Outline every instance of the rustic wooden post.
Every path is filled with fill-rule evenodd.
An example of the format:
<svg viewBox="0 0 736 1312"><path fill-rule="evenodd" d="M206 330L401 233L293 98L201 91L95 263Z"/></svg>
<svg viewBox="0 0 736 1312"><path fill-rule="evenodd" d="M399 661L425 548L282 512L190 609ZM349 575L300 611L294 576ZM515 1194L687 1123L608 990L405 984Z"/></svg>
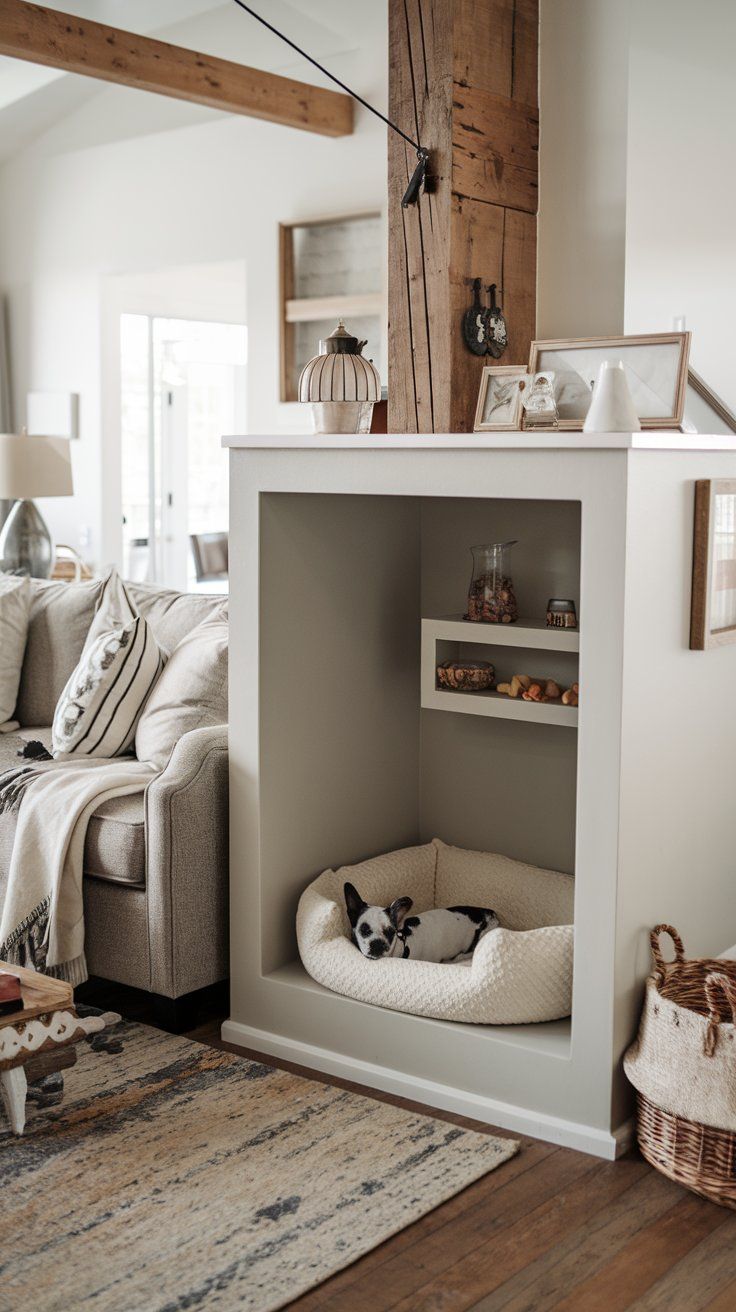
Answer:
<svg viewBox="0 0 736 1312"><path fill-rule="evenodd" d="M509 344L499 364L526 363L535 329L536 285L536 222L538 187L538 0L389 0L389 116L432 152L433 190L421 196L417 206L402 210L400 198L416 163L415 152L394 133L389 132L389 432L463 432L472 430L480 370L493 359L474 356L462 342L461 318L472 297L472 278L481 277L484 287L496 281L509 332Z"/></svg>

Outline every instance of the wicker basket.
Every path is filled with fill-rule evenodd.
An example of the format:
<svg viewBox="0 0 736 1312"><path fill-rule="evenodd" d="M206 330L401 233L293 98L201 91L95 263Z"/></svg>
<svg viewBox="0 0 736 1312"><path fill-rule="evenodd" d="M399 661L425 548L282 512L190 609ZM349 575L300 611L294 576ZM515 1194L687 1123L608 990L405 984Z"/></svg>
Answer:
<svg viewBox="0 0 736 1312"><path fill-rule="evenodd" d="M736 1210L736 1133L699 1124L666 1112L638 1092L637 1097L637 1138L642 1155L654 1167L674 1181L713 1202Z"/></svg>
<svg viewBox="0 0 736 1312"><path fill-rule="evenodd" d="M651 1165L676 1182L718 1204L736 1209L736 961L704 959L687 960L679 933L668 925L659 925L650 934L655 969L647 984L647 994L639 1036L625 1057L625 1071L637 1089L637 1132L641 1153ZM666 932L676 948L674 961L664 961L659 937Z"/></svg>

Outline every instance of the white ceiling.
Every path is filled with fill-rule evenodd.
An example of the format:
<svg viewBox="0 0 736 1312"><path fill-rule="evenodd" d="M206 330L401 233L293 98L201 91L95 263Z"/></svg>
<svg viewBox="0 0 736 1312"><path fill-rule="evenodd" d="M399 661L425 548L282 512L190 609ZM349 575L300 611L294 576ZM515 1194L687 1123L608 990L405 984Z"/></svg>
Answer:
<svg viewBox="0 0 736 1312"><path fill-rule="evenodd" d="M230 0L65 0L48 5L58 11L149 35L209 54L328 86L328 80ZM12 155L95 95L105 94L106 85L96 80L0 56L0 160ZM317 58L329 63L329 57L365 48L365 43L375 39L377 9L385 16L385 4L371 0L252 0L253 6ZM192 107L173 100L164 104L162 96L153 99L161 107L160 114L132 114L127 135L154 130L177 125L179 115L182 125L192 121ZM214 112L198 109L200 116Z"/></svg>

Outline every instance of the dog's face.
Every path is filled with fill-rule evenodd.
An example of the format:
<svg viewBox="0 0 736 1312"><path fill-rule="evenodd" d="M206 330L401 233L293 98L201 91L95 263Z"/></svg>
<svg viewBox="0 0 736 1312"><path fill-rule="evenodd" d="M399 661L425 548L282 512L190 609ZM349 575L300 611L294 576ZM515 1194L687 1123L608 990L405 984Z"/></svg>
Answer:
<svg viewBox="0 0 736 1312"><path fill-rule="evenodd" d="M397 934L403 920L413 905L411 897L398 898L388 907L371 906L365 903L352 883L345 883L344 890L347 911L352 930L352 940L365 956L374 959L395 955L400 946Z"/></svg>

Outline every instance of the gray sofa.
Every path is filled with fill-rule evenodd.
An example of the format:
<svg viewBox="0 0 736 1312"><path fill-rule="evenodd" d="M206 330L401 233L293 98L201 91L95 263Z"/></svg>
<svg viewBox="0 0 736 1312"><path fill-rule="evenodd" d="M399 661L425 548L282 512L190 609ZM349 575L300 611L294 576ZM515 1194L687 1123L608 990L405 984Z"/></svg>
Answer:
<svg viewBox="0 0 736 1312"><path fill-rule="evenodd" d="M164 769L142 795L114 799L102 805L89 822L85 848L85 948L89 974L144 990L172 1002L224 979L228 976L228 791L227 728L224 724L183 733ZM60 693L76 665L102 589L101 580L76 585L36 581L16 715L21 727L17 733L0 735L0 770L17 765L17 752L24 740L39 739L48 745L54 709ZM182 594L145 585L127 584L132 599L151 626L160 645L171 651L186 633L224 604L224 598ZM12 851L16 815L0 815L0 883L4 883ZM168 1009L175 1025L175 1008Z"/></svg>

